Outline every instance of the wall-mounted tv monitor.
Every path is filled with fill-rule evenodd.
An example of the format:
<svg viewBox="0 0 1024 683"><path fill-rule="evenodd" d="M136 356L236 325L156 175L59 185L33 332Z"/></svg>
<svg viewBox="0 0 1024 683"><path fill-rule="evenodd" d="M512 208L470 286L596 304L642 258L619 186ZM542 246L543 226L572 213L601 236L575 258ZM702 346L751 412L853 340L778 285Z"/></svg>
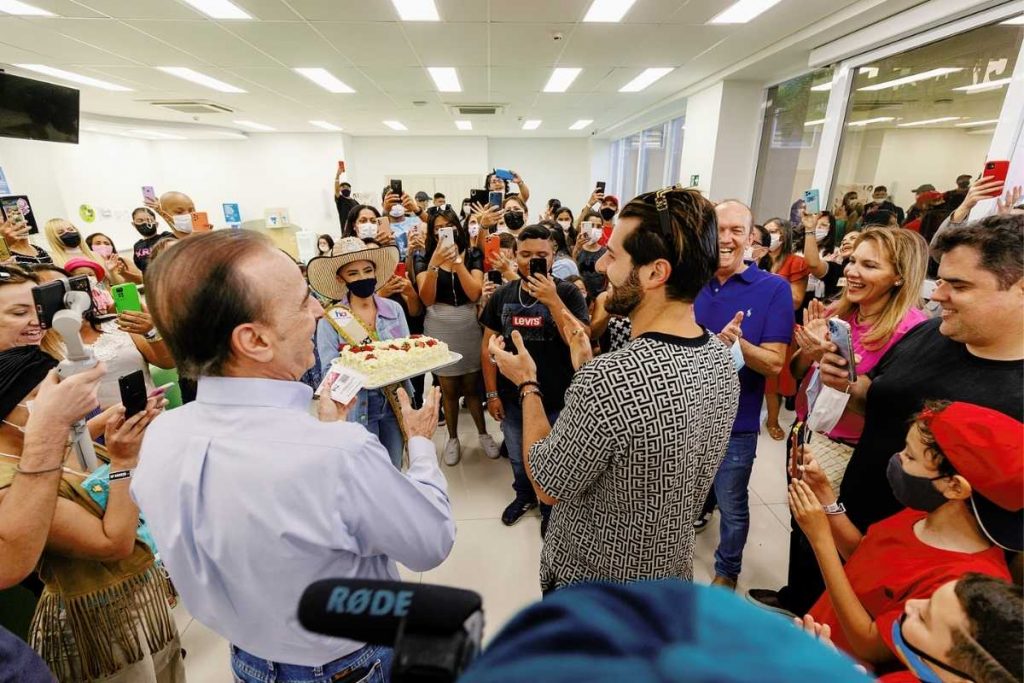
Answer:
<svg viewBox="0 0 1024 683"><path fill-rule="evenodd" d="M0 72L0 137L6 137L78 144L79 134L79 90Z"/></svg>

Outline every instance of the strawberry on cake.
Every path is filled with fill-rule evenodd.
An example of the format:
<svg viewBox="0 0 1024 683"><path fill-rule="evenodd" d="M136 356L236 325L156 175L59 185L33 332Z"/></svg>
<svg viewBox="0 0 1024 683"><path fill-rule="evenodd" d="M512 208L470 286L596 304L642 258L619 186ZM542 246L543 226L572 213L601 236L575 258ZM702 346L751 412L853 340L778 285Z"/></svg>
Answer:
<svg viewBox="0 0 1024 683"><path fill-rule="evenodd" d="M366 386L382 386L396 382L402 378L414 376L438 367L449 361L451 355L447 344L435 338L421 335L413 335L407 338L398 338L358 345L349 345L341 349L338 357L334 362L361 373L367 377Z"/></svg>

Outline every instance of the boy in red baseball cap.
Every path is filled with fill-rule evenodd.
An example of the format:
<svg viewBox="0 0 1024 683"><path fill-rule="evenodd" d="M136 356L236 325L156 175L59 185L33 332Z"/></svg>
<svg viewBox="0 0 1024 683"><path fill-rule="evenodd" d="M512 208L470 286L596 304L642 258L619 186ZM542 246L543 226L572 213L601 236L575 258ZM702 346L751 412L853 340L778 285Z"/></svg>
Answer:
<svg viewBox="0 0 1024 683"><path fill-rule="evenodd" d="M803 480L794 479L790 487L790 507L812 546L825 580L826 591L808 614L816 622L829 625L836 645L882 672L900 667L893 641L893 624L899 620L909 599L927 598L942 585L971 571L1007 580L1011 579L1003 549L1021 550L1024 501L1024 424L997 411L965 403L931 402L917 416L908 433L904 450L890 458L887 475L893 493L908 508L870 527L863 537L847 517L808 446L804 452ZM847 559L845 569L839 555Z"/></svg>

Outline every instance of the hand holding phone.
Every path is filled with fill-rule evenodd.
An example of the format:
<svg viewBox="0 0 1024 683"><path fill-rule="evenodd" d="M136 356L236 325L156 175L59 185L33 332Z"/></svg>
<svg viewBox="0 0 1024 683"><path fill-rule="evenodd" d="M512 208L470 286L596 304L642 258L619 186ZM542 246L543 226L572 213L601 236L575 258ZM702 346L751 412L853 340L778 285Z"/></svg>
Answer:
<svg viewBox="0 0 1024 683"><path fill-rule="evenodd" d="M487 277L488 281L498 286L502 284L503 280L502 273L498 270L491 270L487 272Z"/></svg>
<svg viewBox="0 0 1024 683"><path fill-rule="evenodd" d="M597 181L595 188L595 192L603 195L606 190L606 181Z"/></svg>
<svg viewBox="0 0 1024 683"><path fill-rule="evenodd" d="M853 347L850 324L845 321L835 317L828 319L828 328L830 339L836 346L839 354L847 362L848 379L850 383L856 382L857 378L855 354Z"/></svg>
<svg viewBox="0 0 1024 683"><path fill-rule="evenodd" d="M390 186L391 192L401 198L403 194L403 187L401 179L390 179Z"/></svg>
<svg viewBox="0 0 1024 683"><path fill-rule="evenodd" d="M803 452L803 448L808 436L806 429L806 423L799 421L794 424L791 432L790 455L790 479L803 479L803 473L800 468L804 465Z"/></svg>
<svg viewBox="0 0 1024 683"><path fill-rule="evenodd" d="M125 283L111 287L111 295L114 300L116 313L120 314L131 311L136 312L142 312L142 307L137 285L133 283Z"/></svg>
<svg viewBox="0 0 1024 683"><path fill-rule="evenodd" d="M1007 160L995 160L986 162L984 170L980 176L990 178L990 182L998 181L1002 183L998 189L989 192L984 196L991 197L999 197L1002 193L1007 176L1010 162Z"/></svg>
<svg viewBox="0 0 1024 683"><path fill-rule="evenodd" d="M488 195L488 203L492 206L497 208L501 207L503 201L504 193L500 191L491 191Z"/></svg>
<svg viewBox="0 0 1024 683"><path fill-rule="evenodd" d="M529 262L529 271L531 276L536 276L540 275L547 276L548 272L548 266L546 258L531 258Z"/></svg>
<svg viewBox="0 0 1024 683"><path fill-rule="evenodd" d="M439 228L437 232L439 243L439 248L444 248L450 246L455 247L454 232L454 228L450 226Z"/></svg>
<svg viewBox="0 0 1024 683"><path fill-rule="evenodd" d="M494 169L494 175L499 178L506 181L513 181L514 175L510 170L504 169Z"/></svg>
<svg viewBox="0 0 1024 683"><path fill-rule="evenodd" d="M124 406L126 420L146 409L148 398L143 371L139 370L127 375L123 376L118 379L121 401Z"/></svg>
<svg viewBox="0 0 1024 683"><path fill-rule="evenodd" d="M343 160L339 160L338 163L338 171L339 175L345 172L346 170L345 162Z"/></svg>
<svg viewBox="0 0 1024 683"><path fill-rule="evenodd" d="M815 215L821 213L820 202L820 194L818 189L811 189L804 191L803 196L805 213L809 215Z"/></svg>

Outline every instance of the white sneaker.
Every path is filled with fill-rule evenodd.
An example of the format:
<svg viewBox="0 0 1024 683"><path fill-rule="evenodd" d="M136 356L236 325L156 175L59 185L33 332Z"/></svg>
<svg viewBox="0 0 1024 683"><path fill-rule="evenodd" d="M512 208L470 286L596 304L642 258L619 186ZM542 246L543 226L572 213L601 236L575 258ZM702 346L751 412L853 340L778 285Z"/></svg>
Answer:
<svg viewBox="0 0 1024 683"><path fill-rule="evenodd" d="M461 444L457 438L449 438L445 447L444 456L444 463L449 466L453 466L459 463L461 456Z"/></svg>
<svg viewBox="0 0 1024 683"><path fill-rule="evenodd" d="M479 435L479 442L487 457L491 459L496 459L500 457L500 448L489 434L485 433Z"/></svg>

